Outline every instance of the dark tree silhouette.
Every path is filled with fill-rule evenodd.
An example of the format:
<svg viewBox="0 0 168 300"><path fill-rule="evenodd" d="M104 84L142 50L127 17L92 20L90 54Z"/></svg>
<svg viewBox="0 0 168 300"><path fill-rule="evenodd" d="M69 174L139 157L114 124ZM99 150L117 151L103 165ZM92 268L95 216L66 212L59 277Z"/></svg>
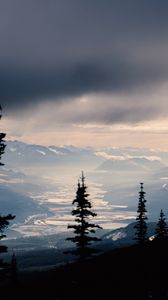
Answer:
<svg viewBox="0 0 168 300"><path fill-rule="evenodd" d="M147 218L146 214L147 210L146 209L146 205L145 194L146 194L143 189L143 183L140 183L140 187L139 198L138 208L137 212L138 214L136 219L137 221L136 225L134 226L135 230L135 239L139 244L143 244L147 239L147 224L146 222Z"/></svg>
<svg viewBox="0 0 168 300"><path fill-rule="evenodd" d="M98 225L96 225L90 222L91 217L95 217L97 214L91 211L92 206L90 201L88 198L89 194L86 192L87 188L85 184L85 178L83 173L82 171L82 176L80 182L79 180L76 195L76 197L71 204L76 205L76 208L72 210L72 215L75 216L75 222L78 224L72 225L68 225L68 228L74 229L74 232L75 236L73 237L68 238L65 240L70 240L77 245L75 250L68 251L65 253L71 253L78 256L81 261L98 251L98 250L94 249L90 247L91 242L100 240L99 238L91 236L90 233L95 233L95 229L98 228L102 228Z"/></svg>
<svg viewBox="0 0 168 300"><path fill-rule="evenodd" d="M16 283L17 279L17 261L15 253L13 253L11 261L11 270L12 282L15 283Z"/></svg>
<svg viewBox="0 0 168 300"><path fill-rule="evenodd" d="M158 239L163 239L167 237L168 237L168 227L167 225L165 216L162 209L161 209L160 213L160 217L156 226L155 238Z"/></svg>
<svg viewBox="0 0 168 300"><path fill-rule="evenodd" d="M4 238L5 237L7 236L3 233L5 228L9 225L9 221L13 220L16 217L14 216L13 216L10 214L6 216L1 216L0 214L0 240ZM7 251L7 247L6 246L0 245L0 253L6 252Z"/></svg>
<svg viewBox="0 0 168 300"><path fill-rule="evenodd" d="M4 236L4 232L3 234L5 228L9 225L9 221L14 219L16 217L9 214L6 216L4 216L0 215L0 240L4 238L5 237L7 236L5 234ZM2 155L4 154L5 148L6 147L4 139L6 135L5 133L0 133L0 164L1 166L4 165L1 161ZM6 252L7 251L7 247L6 246L0 245L0 253ZM2 117L2 109L0 105L0 120ZM1 261L2 263L2 260Z"/></svg>
<svg viewBox="0 0 168 300"><path fill-rule="evenodd" d="M1 158L4 153L6 145L5 146L4 139L6 135L5 133L0 133L0 165L5 165L1 162ZM2 117L2 108L0 105L0 120Z"/></svg>

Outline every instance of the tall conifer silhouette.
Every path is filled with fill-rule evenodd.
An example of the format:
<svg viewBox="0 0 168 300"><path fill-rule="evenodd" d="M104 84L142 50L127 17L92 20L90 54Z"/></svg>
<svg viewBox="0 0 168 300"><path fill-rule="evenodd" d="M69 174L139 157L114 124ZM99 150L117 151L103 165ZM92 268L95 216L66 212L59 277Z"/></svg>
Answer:
<svg viewBox="0 0 168 300"><path fill-rule="evenodd" d="M91 218L96 216L97 214L91 210L92 206L92 205L89 199L88 200L89 195L87 192L87 187L85 184L85 179L84 174L82 171L82 176L78 184L76 195L76 198L73 200L72 205L76 205L76 208L72 210L72 215L75 216L75 220L76 224L72 225L68 225L68 228L74 229L74 232L75 236L66 239L69 240L76 244L76 249L66 252L79 256L80 260L84 260L86 257L90 256L94 253L98 251L90 247L91 242L100 240L99 238L91 236L90 233L95 233L95 229L98 228L102 228L98 225L96 225L90 222Z"/></svg>
<svg viewBox="0 0 168 300"><path fill-rule="evenodd" d="M14 219L16 217L10 214L6 215L8 216L4 216L0 215L0 240L4 238L5 237L7 236L3 233L5 228L9 225L9 221ZM4 139L6 135L5 133L0 133L0 165L2 166L4 165L1 161L3 153L4 155L5 147L6 147ZM7 251L7 247L2 245L0 245L0 253L6 252ZM0 120L2 117L2 108L0 105ZM0 262L2 263L2 259Z"/></svg>
<svg viewBox="0 0 168 300"><path fill-rule="evenodd" d="M146 212L147 214L146 205L145 194L146 194L143 189L143 183L140 183L140 187L139 198L138 208L137 212L138 214L136 219L137 221L136 225L134 226L135 230L135 238L139 244L143 244L147 239L147 225L146 221L147 219Z"/></svg>
<svg viewBox="0 0 168 300"><path fill-rule="evenodd" d="M161 209L160 213L160 217L156 226L156 233L155 238L158 239L163 239L167 237L168 237L168 227L167 225L165 216L162 209Z"/></svg>
<svg viewBox="0 0 168 300"><path fill-rule="evenodd" d="M4 139L6 135L5 133L0 133L0 165L4 165L1 161L2 156L4 153L6 147ZM2 108L0 104L0 120L2 117Z"/></svg>

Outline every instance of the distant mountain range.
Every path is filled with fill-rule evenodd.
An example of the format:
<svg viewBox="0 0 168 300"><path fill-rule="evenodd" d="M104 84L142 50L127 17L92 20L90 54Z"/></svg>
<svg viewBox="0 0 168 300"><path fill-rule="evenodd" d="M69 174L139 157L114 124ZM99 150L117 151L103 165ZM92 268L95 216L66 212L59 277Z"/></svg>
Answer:
<svg viewBox="0 0 168 300"><path fill-rule="evenodd" d="M92 170L121 171L140 171L153 172L159 170L164 170L168 165L168 153L157 151L134 148L117 148L106 149L99 151L92 148L79 148L72 146L66 146L62 147L53 145L51 146L32 145L17 141L6 141L7 146L3 158L3 162L8 166L17 170L21 170L22 173L25 168L27 172L32 168L49 168L65 168L71 167L81 169L83 167L86 169Z"/></svg>
<svg viewBox="0 0 168 300"><path fill-rule="evenodd" d="M92 149L88 148L82 149L83 148L78 148L71 146L65 147L61 147L53 145L48 147L39 145L32 145L17 141L8 141L5 153L3 157L4 164L9 166L18 170L25 170L28 172L32 169L38 168L38 170L42 168L53 168L57 169L71 168L71 167L76 168L80 168L84 167L86 168L90 166L95 167L105 160L104 159L96 155Z"/></svg>
<svg viewBox="0 0 168 300"><path fill-rule="evenodd" d="M19 268L34 268L39 267L43 268L50 265L50 266L65 262L69 260L69 259L73 260L76 258L73 256L68 256L64 254L65 249L75 246L70 242L65 240L67 237L72 236L72 232L63 232L61 233L47 236L47 235L42 236L26 237L22 237L15 239L9 239L4 241L5 245L8 246L8 253L3 256L7 258L10 257L13 251L16 253L19 266ZM116 229L111 231L107 230L98 230L96 235L101 238L101 241L94 244L94 247L97 248L103 252L106 251L121 247L129 246L136 243L135 238L135 228L134 230L135 223L132 223L125 227ZM155 234L156 222L148 223L148 237L151 237Z"/></svg>
<svg viewBox="0 0 168 300"><path fill-rule="evenodd" d="M128 158L121 160L113 159L109 159L105 161L96 169L101 170L116 172L124 171L125 172L133 172L131 171L138 172L136 171L143 172L149 172L164 168L165 166L160 160L154 159L156 160L152 160L145 158L141 158L135 157L137 158Z"/></svg>
<svg viewBox="0 0 168 300"><path fill-rule="evenodd" d="M116 229L104 234L102 237L102 240L108 242L113 242L113 244L115 247L124 246L136 243L135 238L135 230L134 225L135 227L136 222L134 222L125 227ZM157 222L148 222L147 225L148 230L147 231L147 237L149 238L155 235L156 223Z"/></svg>
<svg viewBox="0 0 168 300"><path fill-rule="evenodd" d="M30 215L40 214L44 214L48 212L47 211L46 207L40 205L34 201L30 197L23 195L25 194L18 193L6 187L2 187L0 184L0 196L1 194L0 204L1 212L3 212L3 214L8 214L10 213L17 216L17 222L24 222L26 218ZM15 220L12 221L15 222Z"/></svg>
<svg viewBox="0 0 168 300"><path fill-rule="evenodd" d="M6 164L0 168L0 214L13 213L17 218L12 222L17 224L10 229L9 236L17 236L21 234L18 229L18 226L26 226L30 228L34 225L33 236L38 228L42 233L49 225L40 226L47 218L54 215L59 218L63 217L68 223L68 216L67 205L71 205L71 200L75 195L75 189L78 177L81 173L81 170L85 170L88 187L92 188L90 197L95 198L94 202L98 207L98 213L103 214L102 224L111 223L111 228L113 228L113 223L117 223L119 227L123 224L128 224L132 222L137 209L139 186L139 182L145 182L144 186L146 193L148 215L149 221L154 221L158 218L161 207L168 218L168 153L163 151L157 151L145 149L131 148L106 148L102 149L84 148L79 148L71 146L59 147L61 146L51 146L31 145L17 141L6 141L7 146L2 161ZM69 195L69 187L73 187L73 191ZM49 197L53 200L56 198L56 203L52 201L48 202ZM51 232L53 232L55 226L51 225ZM103 206L100 206L100 201Z"/></svg>

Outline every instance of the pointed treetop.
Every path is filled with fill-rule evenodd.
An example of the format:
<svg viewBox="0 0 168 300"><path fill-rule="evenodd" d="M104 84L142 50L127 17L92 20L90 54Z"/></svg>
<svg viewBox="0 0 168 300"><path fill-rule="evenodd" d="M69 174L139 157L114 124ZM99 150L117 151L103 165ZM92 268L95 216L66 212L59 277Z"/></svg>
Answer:
<svg viewBox="0 0 168 300"><path fill-rule="evenodd" d="M168 228L165 215L162 209L161 208L160 215L156 228L155 233L156 233L155 238L158 239L163 239L168 237Z"/></svg>
<svg viewBox="0 0 168 300"><path fill-rule="evenodd" d="M166 218L165 217L165 213L164 215L163 209L161 209L160 214L160 218L161 220L165 220Z"/></svg>
<svg viewBox="0 0 168 300"><path fill-rule="evenodd" d="M141 192L143 192L143 187L144 183L141 182L140 184L141 188Z"/></svg>
<svg viewBox="0 0 168 300"><path fill-rule="evenodd" d="M141 182L140 185L140 193L139 191L140 196L144 195L143 196L147 193L146 192L145 193L143 189L144 187L144 183Z"/></svg>
<svg viewBox="0 0 168 300"><path fill-rule="evenodd" d="M84 181L85 181L84 172L82 170L81 182L82 180L82 186L83 188L85 184Z"/></svg>
<svg viewBox="0 0 168 300"><path fill-rule="evenodd" d="M143 184L141 181L140 185L139 198L137 214L138 213L136 220L137 220L135 227L134 225L135 230L136 228L135 233L135 238L139 244L140 244L144 243L147 239L147 226L146 222L147 218L146 213L147 212L145 204L146 203L145 196L144 198L145 193L143 189Z"/></svg>
<svg viewBox="0 0 168 300"><path fill-rule="evenodd" d="M98 215L91 210L92 206L91 202L88 198L89 194L86 192L87 188L86 184L85 186L85 179L83 170L82 173L78 181L78 188L76 192L76 197L73 201L72 204L77 206L72 210L72 215L75 216L75 220L76 224L68 225L69 230L70 228L74 230L73 233L76 235L72 237L69 237L65 240L69 240L76 244L76 249L74 250L66 251L66 253L70 253L78 256L81 261L95 253L97 250L90 247L91 242L99 241L100 239L96 237L92 236L96 229L101 229L101 227L91 222L91 217L94 217Z"/></svg>
<svg viewBox="0 0 168 300"><path fill-rule="evenodd" d="M2 117L2 106L0 104L0 120Z"/></svg>

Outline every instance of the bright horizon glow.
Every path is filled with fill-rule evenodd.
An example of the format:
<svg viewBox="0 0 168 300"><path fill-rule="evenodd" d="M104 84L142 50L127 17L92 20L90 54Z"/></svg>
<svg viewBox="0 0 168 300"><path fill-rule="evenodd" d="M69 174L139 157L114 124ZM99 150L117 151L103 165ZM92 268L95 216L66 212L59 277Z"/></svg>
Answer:
<svg viewBox="0 0 168 300"><path fill-rule="evenodd" d="M56 124L54 128L46 128L42 125L41 130L35 130L36 124L32 126L31 119L24 127L24 121L17 118L15 119L4 118L1 122L1 131L6 132L6 140L16 140L32 144L38 144L47 146L56 145L64 146L71 145L79 147L94 147L100 149L106 147L129 147L152 148L156 150L168 150L168 120L162 119L156 121L146 122L132 126L123 124L106 125L94 124L81 124L63 125L63 126Z"/></svg>
<svg viewBox="0 0 168 300"><path fill-rule="evenodd" d="M39 144L47 146L56 145L71 145L79 147L93 147L97 148L110 147L132 147L149 148L168 150L168 123L167 100L167 95L168 89L166 85L156 87L145 92L140 91L136 93L128 95L122 94L117 95L113 94L92 94L65 100L59 103L53 99L47 100L43 103L20 110L12 111L6 111L3 108L3 117L1 121L1 130L5 132L9 140L17 140L32 144ZM143 99L141 104L141 98Z"/></svg>

